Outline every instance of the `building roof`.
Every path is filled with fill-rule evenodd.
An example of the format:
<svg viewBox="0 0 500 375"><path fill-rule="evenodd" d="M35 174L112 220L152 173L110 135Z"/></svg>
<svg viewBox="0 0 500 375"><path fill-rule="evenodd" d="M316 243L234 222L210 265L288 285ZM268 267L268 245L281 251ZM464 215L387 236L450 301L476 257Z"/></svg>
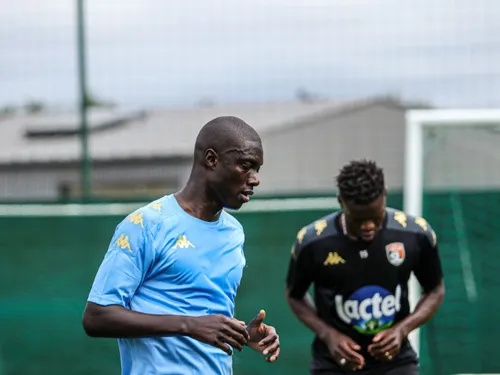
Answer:
<svg viewBox="0 0 500 375"><path fill-rule="evenodd" d="M376 98L341 102L330 101L262 103L236 104L221 106L172 109L159 109L146 112L115 110L95 110L89 113L89 148L92 159L101 161L112 160L155 158L162 158L192 155L196 135L203 125L215 117L227 115L240 117L252 126L262 135L270 131L284 131L288 127L293 127L308 123L318 116L332 116L359 109L378 103L391 104L386 100ZM62 162L77 161L80 156L80 146L78 134L78 113L46 113L34 115L17 115L0 121L0 164Z"/></svg>

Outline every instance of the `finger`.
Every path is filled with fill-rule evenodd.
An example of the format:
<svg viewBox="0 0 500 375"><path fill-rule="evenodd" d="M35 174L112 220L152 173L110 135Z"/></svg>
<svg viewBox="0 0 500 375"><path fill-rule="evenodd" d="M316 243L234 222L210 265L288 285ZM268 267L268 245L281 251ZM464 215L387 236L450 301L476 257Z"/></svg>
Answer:
<svg viewBox="0 0 500 375"><path fill-rule="evenodd" d="M267 335L270 331L269 332L270 327L263 323L262 322L259 326L258 331L262 336Z"/></svg>
<svg viewBox="0 0 500 375"><path fill-rule="evenodd" d="M386 340L380 342L380 345L379 345L373 348L374 352L379 353L384 353L391 349L390 348L398 345L398 342L396 338L394 337L393 337Z"/></svg>
<svg viewBox="0 0 500 375"><path fill-rule="evenodd" d="M232 351L230 347L222 342L218 340L214 340L216 341L212 345L220 349L230 356L232 355Z"/></svg>
<svg viewBox="0 0 500 375"><path fill-rule="evenodd" d="M395 336L391 335L386 335L388 336L384 336L380 341L373 345L376 347L382 347L386 346L391 342L395 341Z"/></svg>
<svg viewBox="0 0 500 375"><path fill-rule="evenodd" d="M389 345L376 352L375 357L380 360L385 361L390 361L394 359L398 352L398 345L396 342L391 345Z"/></svg>
<svg viewBox="0 0 500 375"><path fill-rule="evenodd" d="M364 366L364 357L359 354L359 353L355 353L359 355L360 361L359 359L360 362L357 361L348 363L350 369L354 371L355 370L359 370L363 368ZM355 351L357 351L361 350L361 348L357 343L352 340L347 340L347 347Z"/></svg>
<svg viewBox="0 0 500 375"><path fill-rule="evenodd" d="M242 351L243 349L243 344L239 342L234 338L230 336L222 334L220 336L218 341L229 345L233 348L239 351Z"/></svg>
<svg viewBox="0 0 500 375"><path fill-rule="evenodd" d="M370 354L377 359L381 360L385 360L385 359L387 355L386 353L388 353L390 354L388 350L388 347L384 347L382 348L377 348L377 349L372 351Z"/></svg>
<svg viewBox="0 0 500 375"><path fill-rule="evenodd" d="M227 336L231 337L236 340L242 345L246 345L248 341L248 333L245 328L242 327L238 325L234 322L231 322L230 324L222 329L221 333Z"/></svg>
<svg viewBox="0 0 500 375"><path fill-rule="evenodd" d="M372 340L372 342L376 343L380 341L380 340L386 336L386 332L384 331L377 333Z"/></svg>
<svg viewBox="0 0 500 375"><path fill-rule="evenodd" d="M262 339L259 343L259 346L265 346L271 344L269 343L275 342L278 338L279 337L274 329L273 331L269 332L267 336Z"/></svg>
<svg viewBox="0 0 500 375"><path fill-rule="evenodd" d="M355 359L360 363L364 363L364 357L360 354L354 349L353 350L353 346L359 348L360 348L358 344L351 340L349 340L344 343L343 349L344 349L346 354L348 354L351 358Z"/></svg>
<svg viewBox="0 0 500 375"><path fill-rule="evenodd" d="M384 353L387 349L387 347L391 345L391 341L387 342L386 342L375 345L369 347L368 350L370 354L375 355L382 353Z"/></svg>
<svg viewBox="0 0 500 375"><path fill-rule="evenodd" d="M378 356L377 359L381 361L388 362L392 361L394 359L394 355L391 352L387 351L382 355Z"/></svg>
<svg viewBox="0 0 500 375"><path fill-rule="evenodd" d="M352 349L356 351L362 350L361 349L361 348L358 344L353 341L347 341L348 346Z"/></svg>
<svg viewBox="0 0 500 375"><path fill-rule="evenodd" d="M249 337L249 334L246 328L246 326L242 326L242 325L238 323L239 321L235 319L230 319L229 322L229 326L232 330L233 331L240 334L241 335L245 338L245 341L242 343L246 343Z"/></svg>
<svg viewBox="0 0 500 375"><path fill-rule="evenodd" d="M394 359L399 353L400 352L400 348L398 344L396 342L394 345L390 346L384 354L387 360L390 361ZM385 354L388 353L388 355Z"/></svg>
<svg viewBox="0 0 500 375"><path fill-rule="evenodd" d="M368 348L370 354L381 353L379 352L384 352L387 350L387 346L391 345L395 340L396 339L392 336L386 336L378 342L374 344L371 344Z"/></svg>
<svg viewBox="0 0 500 375"><path fill-rule="evenodd" d="M223 333L225 336L230 337L236 341L242 346L247 344L248 340L247 336L235 330L231 329L226 329L228 330L224 330Z"/></svg>
<svg viewBox="0 0 500 375"><path fill-rule="evenodd" d="M364 365L364 357L360 355L360 354L353 350L346 344L343 346L341 346L340 351L341 357L346 359L347 362L351 362L355 363L359 365Z"/></svg>
<svg viewBox="0 0 500 375"><path fill-rule="evenodd" d="M262 353L266 356L271 354L272 355L280 346L280 345L278 341L276 341L264 349Z"/></svg>
<svg viewBox="0 0 500 375"><path fill-rule="evenodd" d="M256 317L250 321L249 326L257 326L261 324L265 318L266 316L266 314L264 310L260 310Z"/></svg>
<svg viewBox="0 0 500 375"><path fill-rule="evenodd" d="M359 363L347 360L345 357L340 357L343 358L347 361L341 363L341 359L337 360L337 362L341 367L343 369L349 371L354 371L362 369L364 366L364 364L359 364Z"/></svg>
<svg viewBox="0 0 500 375"><path fill-rule="evenodd" d="M277 360L279 356L280 352L280 348L278 347L276 351L275 350L274 354L269 357L268 357L265 359L269 362L273 362Z"/></svg>
<svg viewBox="0 0 500 375"><path fill-rule="evenodd" d="M360 365L356 363L351 362L347 362L345 366L344 367L349 370L351 371L355 371L360 370L363 368L363 365Z"/></svg>

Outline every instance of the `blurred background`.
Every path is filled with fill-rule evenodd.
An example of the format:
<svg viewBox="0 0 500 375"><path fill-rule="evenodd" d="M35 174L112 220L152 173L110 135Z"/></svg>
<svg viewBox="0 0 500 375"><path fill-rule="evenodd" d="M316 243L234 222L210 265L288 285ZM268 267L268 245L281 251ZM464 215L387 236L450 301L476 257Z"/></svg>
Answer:
<svg viewBox="0 0 500 375"><path fill-rule="evenodd" d="M270 365L252 351L234 354L235 375L308 374L312 335L291 313L282 294L291 245L299 228L337 209L334 177L343 164L354 158L373 158L385 169L389 193L388 205L404 210L405 164L411 156L406 150L406 115L413 109L494 109L500 105L500 5L496 0L419 0L275 0L271 1L157 0L20 0L2 5L0 21L0 375L120 374L119 355L116 340L86 338L81 325L81 316L92 281L118 222L137 207L181 188L189 176L195 135L206 122L220 115L240 116L262 135L266 158L255 199L236 215L245 227L247 265L237 301L237 316L248 321L263 307L281 335L282 355L278 363ZM437 233L447 282L447 298L437 315L421 330L420 349L422 373L431 375L500 373L497 344L500 280L498 268L500 196L500 115L497 124L425 127L423 142L423 199L420 208Z"/></svg>

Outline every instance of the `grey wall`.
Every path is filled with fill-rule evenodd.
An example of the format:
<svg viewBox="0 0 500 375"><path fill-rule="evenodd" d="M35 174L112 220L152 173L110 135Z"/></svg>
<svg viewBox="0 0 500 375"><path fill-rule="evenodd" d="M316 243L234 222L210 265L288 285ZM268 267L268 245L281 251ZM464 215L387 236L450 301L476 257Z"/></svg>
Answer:
<svg viewBox="0 0 500 375"><path fill-rule="evenodd" d="M404 111L380 106L374 106L362 111L353 112L337 118L327 118L305 127L300 127L265 135L263 141L265 149L265 163L261 173L262 185L258 191L269 193L278 190L285 192L305 191L316 192L333 191L335 184L335 177L342 165L353 159L368 158L377 160L386 171L387 183L390 188L401 188L403 181L404 160L402 156L404 151Z"/></svg>
<svg viewBox="0 0 500 375"><path fill-rule="evenodd" d="M104 187L108 188L122 185L129 189L135 186L138 192L141 188L141 183L158 186L158 192L167 189L178 189L186 181L191 165L189 161L182 161L173 165L168 163L156 162L134 163L134 165L118 164L92 166L93 184L98 190ZM54 166L50 167L28 168L12 169L12 168L0 170L0 200L45 199L58 199L58 191L60 184L65 183L74 188L79 189L80 177L78 166Z"/></svg>
<svg viewBox="0 0 500 375"><path fill-rule="evenodd" d="M395 107L376 105L338 116L320 116L310 123L281 129L262 134L264 149L264 165L260 173L261 185L257 190L257 194L302 194L335 191L335 177L342 165L353 159L366 158L375 159L385 169L387 185L391 189L401 189L404 183L405 133L404 111ZM446 189L451 187L473 189L500 188L500 132L478 128L454 128L440 128L426 132L425 153L425 186L430 189ZM156 195L181 188L187 180L191 167L191 160L182 159L174 161L150 161L127 164L98 165L93 168L94 185L113 183L126 185L132 182L139 188L141 182L158 185ZM79 184L79 174L78 165L61 167L17 169L9 168L0 169L0 200L11 199L57 199L59 183L65 182L74 186Z"/></svg>

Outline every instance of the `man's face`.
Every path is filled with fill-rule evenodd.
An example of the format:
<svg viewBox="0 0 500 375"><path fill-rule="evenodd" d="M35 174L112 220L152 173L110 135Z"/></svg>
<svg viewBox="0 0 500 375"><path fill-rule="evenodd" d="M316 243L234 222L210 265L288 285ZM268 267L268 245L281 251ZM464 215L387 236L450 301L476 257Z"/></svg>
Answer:
<svg viewBox="0 0 500 375"><path fill-rule="evenodd" d="M218 198L223 207L231 209L238 209L245 203L249 201L250 197L253 193L254 188L260 184L258 173L263 163L263 151L261 143L256 141L245 141L242 145L230 149L218 154L216 166L214 170L212 181L212 189Z"/></svg>
<svg viewBox="0 0 500 375"><path fill-rule="evenodd" d="M340 200L346 220L346 224L350 234L354 235L360 240L367 242L373 241L381 227L385 216L386 200L386 195L384 194L369 204L365 205L357 204L353 202Z"/></svg>

